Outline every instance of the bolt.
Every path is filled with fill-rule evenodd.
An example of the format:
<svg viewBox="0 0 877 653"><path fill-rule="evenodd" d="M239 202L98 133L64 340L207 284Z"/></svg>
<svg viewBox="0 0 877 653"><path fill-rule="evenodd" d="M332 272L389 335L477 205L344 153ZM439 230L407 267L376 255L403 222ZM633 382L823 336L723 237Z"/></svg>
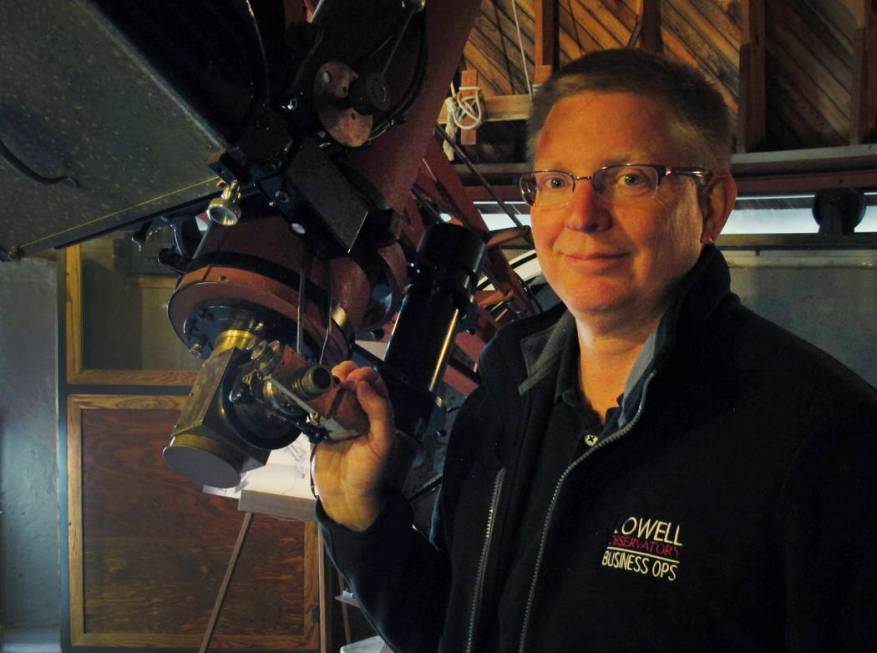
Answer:
<svg viewBox="0 0 877 653"><path fill-rule="evenodd" d="M259 361L266 354L268 346L267 342L263 340L260 340L254 344L251 353L251 360L255 361Z"/></svg>
<svg viewBox="0 0 877 653"><path fill-rule="evenodd" d="M200 357L203 350L203 344L199 343L195 343L190 347L189 352L196 357Z"/></svg>
<svg viewBox="0 0 877 653"><path fill-rule="evenodd" d="M295 233L299 235L306 235L306 228L301 224L296 222L292 222L290 226L291 230Z"/></svg>
<svg viewBox="0 0 877 653"><path fill-rule="evenodd" d="M289 202L290 199L289 194L282 190L277 190L274 195L274 199L281 204L285 204Z"/></svg>

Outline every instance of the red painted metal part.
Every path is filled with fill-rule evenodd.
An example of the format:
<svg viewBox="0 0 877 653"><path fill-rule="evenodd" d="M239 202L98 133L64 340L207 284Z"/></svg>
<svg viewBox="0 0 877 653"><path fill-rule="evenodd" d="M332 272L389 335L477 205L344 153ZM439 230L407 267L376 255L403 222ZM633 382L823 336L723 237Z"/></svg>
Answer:
<svg viewBox="0 0 877 653"><path fill-rule="evenodd" d="M407 120L367 146L349 153L353 167L373 184L391 208L402 216L401 242L412 252L421 239L425 223L411 197L411 189L426 150L441 152L432 136L435 122L481 4L479 0L434 0L426 7L428 66L420 94L406 116ZM354 332L383 324L398 305L406 278L406 260L399 243L380 250L379 261L392 288L393 304L383 314L370 303L372 275L346 256L330 261L310 260L307 276L310 282L329 294L344 309L345 325L334 325L330 339L331 363L350 356L345 344ZM183 276L168 308L177 334L184 339L183 325L188 316L205 304L245 301L267 307L295 321L298 311L298 290L257 269L243 269L238 265L216 264L197 269ZM278 216L268 216L207 234L198 253L249 257L253 262L263 261L296 274L305 267L307 257L303 241L289 231L288 225ZM449 165L440 170L444 179L442 195L453 198L454 214L466 214L468 226L490 237L476 209L461 195L461 183ZM489 254L491 269L500 268L500 273L490 273L493 281L508 289L522 314L536 312L518 279L508 267L498 248ZM462 336L458 341L473 360L497 326L485 311L478 319L478 337ZM312 339L324 332L326 320L325 309L307 300L302 308L303 326ZM286 0L289 23L309 18L307 10L303 15L301 0ZM458 373L454 385L465 391L471 391L472 382Z"/></svg>
<svg viewBox="0 0 877 653"><path fill-rule="evenodd" d="M442 106L450 82L460 61L464 46L480 9L481 0L426 0L427 24L428 72L421 92L408 114L405 123L397 127L368 147L353 153L351 158L355 165L380 191L389 205L399 213L403 212L422 157L433 137L433 129Z"/></svg>
<svg viewBox="0 0 877 653"><path fill-rule="evenodd" d="M497 246L491 246L491 235L478 210L467 196L465 187L444 154L438 142L433 139L424 158L425 175L420 175L427 187L421 189L428 194L437 193L440 201L447 207L449 213L469 228L481 234L488 245L486 273L491 282L506 295L514 312L521 316L534 314L539 312L520 279L511 268L501 249Z"/></svg>

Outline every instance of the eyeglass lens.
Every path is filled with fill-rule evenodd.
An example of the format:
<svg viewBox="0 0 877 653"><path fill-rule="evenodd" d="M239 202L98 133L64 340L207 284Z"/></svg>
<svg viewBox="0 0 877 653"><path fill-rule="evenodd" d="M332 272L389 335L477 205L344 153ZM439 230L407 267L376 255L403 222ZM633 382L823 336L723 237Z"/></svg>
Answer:
<svg viewBox="0 0 877 653"><path fill-rule="evenodd" d="M606 200L612 202L620 202L633 201L650 197L655 194L659 181L658 171L653 168L642 166L608 166L595 172L590 178L582 177L574 178L571 174L561 171L539 171L523 177L521 181L521 187L525 199L529 204L550 207L566 204L572 196L576 183L582 183L590 179L595 191Z"/></svg>

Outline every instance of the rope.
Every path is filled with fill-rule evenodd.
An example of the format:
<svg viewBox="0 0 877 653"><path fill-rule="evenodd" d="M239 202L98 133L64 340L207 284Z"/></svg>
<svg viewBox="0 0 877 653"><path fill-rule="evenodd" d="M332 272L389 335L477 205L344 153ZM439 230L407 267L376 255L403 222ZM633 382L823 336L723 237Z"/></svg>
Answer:
<svg viewBox="0 0 877 653"><path fill-rule="evenodd" d="M452 82L450 88L450 95L445 101L447 111L448 121L460 130L466 131L476 129L483 124L483 111L479 86L461 86L456 93ZM463 95L464 91L473 91L468 95Z"/></svg>

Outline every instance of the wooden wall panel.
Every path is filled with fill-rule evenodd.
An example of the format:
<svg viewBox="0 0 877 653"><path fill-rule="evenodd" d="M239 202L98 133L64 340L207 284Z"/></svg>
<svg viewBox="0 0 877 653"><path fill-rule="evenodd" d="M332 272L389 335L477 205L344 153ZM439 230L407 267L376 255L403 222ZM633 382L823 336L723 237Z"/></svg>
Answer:
<svg viewBox="0 0 877 653"><path fill-rule="evenodd" d="M757 148L781 150L842 145L855 139L851 126L856 116L852 108L857 66L854 59L863 48L856 45L856 9L866 0L771 0L765 3L765 69L768 73L764 89L766 134L758 139ZM740 78L740 55L743 38L743 0L660 0L661 35L666 55L700 68L721 93L734 116L738 110ZM636 23L637 0L557 0L558 30L557 55L561 66L584 53L627 45ZM483 0L479 25L466 50L466 64L478 69L486 94L524 94L526 90L512 11L512 0ZM534 35L534 0L515 0L531 77Z"/></svg>
<svg viewBox="0 0 877 653"><path fill-rule="evenodd" d="M774 0L766 3L766 43L768 68L771 73L768 77L768 137L773 147L780 149L842 145L849 140L852 73L851 19L844 2L817 0Z"/></svg>
<svg viewBox="0 0 877 653"><path fill-rule="evenodd" d="M740 27L738 15L722 8L716 0L663 0L662 5L662 34L665 45L665 54L698 67L720 92L734 115L737 111L739 74Z"/></svg>
<svg viewBox="0 0 877 653"><path fill-rule="evenodd" d="M203 494L198 486L173 472L164 462L160 454L181 407L182 397L156 397L70 396L68 403L68 452L70 512L71 638L74 645L196 647L202 636L243 517L233 500ZM213 648L274 649L312 649L318 646L316 611L318 604L317 536L314 525L255 516L212 643Z"/></svg>

